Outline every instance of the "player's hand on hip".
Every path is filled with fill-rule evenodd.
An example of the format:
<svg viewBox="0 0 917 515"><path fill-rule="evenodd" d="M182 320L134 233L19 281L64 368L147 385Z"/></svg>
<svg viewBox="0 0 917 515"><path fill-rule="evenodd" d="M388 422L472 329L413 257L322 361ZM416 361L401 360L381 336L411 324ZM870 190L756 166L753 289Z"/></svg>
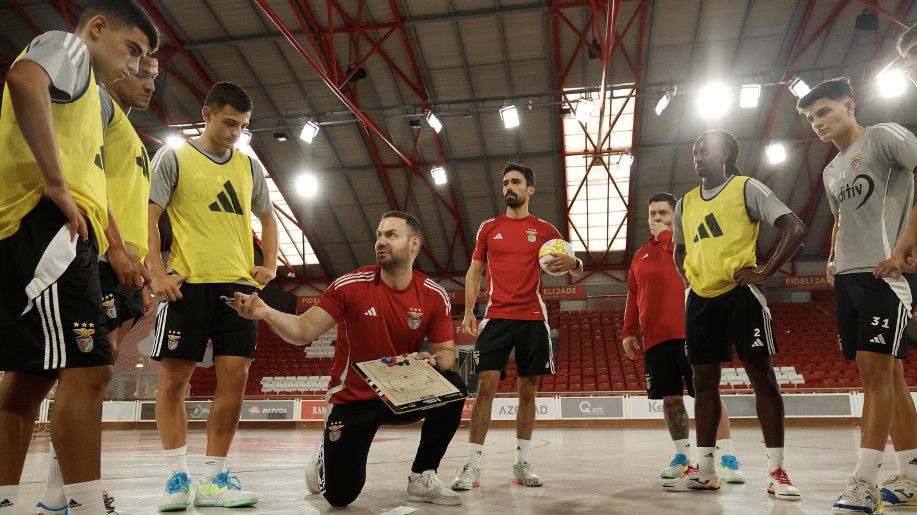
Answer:
<svg viewBox="0 0 917 515"><path fill-rule="evenodd" d="M190 276L189 275L181 276L170 274L153 274L150 285L157 297L163 302L170 302L180 300L183 298L180 288L181 284L187 280Z"/></svg>
<svg viewBox="0 0 917 515"><path fill-rule="evenodd" d="M874 276L881 279L887 277L894 279L900 278L901 274L893 258L889 258L880 262L874 271Z"/></svg>
<svg viewBox="0 0 917 515"><path fill-rule="evenodd" d="M622 343L625 353L631 360L635 359L636 353L642 351L642 346L636 337L632 336L624 339Z"/></svg>
<svg viewBox="0 0 917 515"><path fill-rule="evenodd" d="M901 272L917 272L917 231L909 229L901 237L892 252L892 258L895 262L898 270Z"/></svg>
<svg viewBox="0 0 917 515"><path fill-rule="evenodd" d="M77 233L84 241L88 239L88 228L86 220L82 211L75 202L66 183L65 182L59 185L46 185L44 189L43 195L53 201L64 215L70 228L70 241L75 241Z"/></svg>
<svg viewBox="0 0 917 515"><path fill-rule="evenodd" d="M228 303L241 317L252 320L263 320L267 315L269 308L265 302L259 297L257 292L247 295L239 292L235 292L233 302Z"/></svg>
<svg viewBox="0 0 917 515"><path fill-rule="evenodd" d="M478 332L478 323L474 315L466 313L462 323L462 329L465 334L472 336L476 336Z"/></svg>
<svg viewBox="0 0 917 515"><path fill-rule="evenodd" d="M736 272L733 277L738 285L743 285L760 284L766 281L767 278L763 273L757 272L755 268L747 267L748 268L743 268Z"/></svg>
<svg viewBox="0 0 917 515"><path fill-rule="evenodd" d="M828 285L834 287L835 283L836 267L833 262L829 262L826 271L826 281Z"/></svg>
<svg viewBox="0 0 917 515"><path fill-rule="evenodd" d="M265 285L276 277L276 267L270 268L263 266L256 266L251 272L252 277L257 283L261 285Z"/></svg>
<svg viewBox="0 0 917 515"><path fill-rule="evenodd" d="M552 259L545 264L548 270L552 273L561 273L576 269L578 267L578 263L576 259L568 255L551 253Z"/></svg>

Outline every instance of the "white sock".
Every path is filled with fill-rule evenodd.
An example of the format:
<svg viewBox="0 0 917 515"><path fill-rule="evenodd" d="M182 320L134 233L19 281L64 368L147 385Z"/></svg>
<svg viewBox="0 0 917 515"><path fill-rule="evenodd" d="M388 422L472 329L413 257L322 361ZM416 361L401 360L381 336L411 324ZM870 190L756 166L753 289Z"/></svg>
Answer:
<svg viewBox="0 0 917 515"><path fill-rule="evenodd" d="M531 444L531 440L527 440L517 439L516 455L515 460L516 463L522 463L527 462L528 452Z"/></svg>
<svg viewBox="0 0 917 515"><path fill-rule="evenodd" d="M166 458L168 466L172 474L181 473L189 474L189 469L187 459L187 446L183 446L178 448L170 450L163 450L163 454Z"/></svg>
<svg viewBox="0 0 917 515"><path fill-rule="evenodd" d="M697 447L697 458L699 471L706 474L715 474L715 447Z"/></svg>
<svg viewBox="0 0 917 515"><path fill-rule="evenodd" d="M733 447L731 438L725 438L727 439L716 440L716 446L717 450L719 450L721 455L733 455Z"/></svg>
<svg viewBox="0 0 917 515"><path fill-rule="evenodd" d="M673 443L675 447L676 453L685 455L690 461L691 456L690 453L691 444L690 446L690 440L686 438L687 439L673 440Z"/></svg>
<svg viewBox="0 0 917 515"><path fill-rule="evenodd" d="M68 500L68 514L82 514L103 515L106 513L102 499L101 480L96 480L80 483L64 485L65 496Z"/></svg>
<svg viewBox="0 0 917 515"><path fill-rule="evenodd" d="M917 449L912 449L895 452L895 457L898 467L899 474L902 474L912 480L917 481Z"/></svg>
<svg viewBox="0 0 917 515"><path fill-rule="evenodd" d="M64 485L58 460L53 445L50 445L50 455L48 463L48 472L44 489L41 498L41 502L48 508L60 508L67 505L67 500L64 494Z"/></svg>
<svg viewBox="0 0 917 515"><path fill-rule="evenodd" d="M227 461L227 457L222 457L206 456L204 462L204 482L208 482L219 474L225 471Z"/></svg>
<svg viewBox="0 0 917 515"><path fill-rule="evenodd" d="M469 443L468 458L468 465L472 468L480 467L483 451L483 445L479 444Z"/></svg>
<svg viewBox="0 0 917 515"><path fill-rule="evenodd" d="M784 448L780 447L781 448L767 448L766 452L768 463L768 472L772 472L779 468L783 468L784 454Z"/></svg>
<svg viewBox="0 0 917 515"><path fill-rule="evenodd" d="M10 508L6 509L0 508L0 512L5 514L8 512L12 513L15 508L13 507L18 501L18 493L19 485L8 485L6 486L0 486L0 504L4 501L8 501L13 504L3 508Z"/></svg>
<svg viewBox="0 0 917 515"><path fill-rule="evenodd" d="M864 480L871 485L875 485L877 478L884 456L884 451L866 448L860 448L858 454L858 459L854 473L854 477Z"/></svg>

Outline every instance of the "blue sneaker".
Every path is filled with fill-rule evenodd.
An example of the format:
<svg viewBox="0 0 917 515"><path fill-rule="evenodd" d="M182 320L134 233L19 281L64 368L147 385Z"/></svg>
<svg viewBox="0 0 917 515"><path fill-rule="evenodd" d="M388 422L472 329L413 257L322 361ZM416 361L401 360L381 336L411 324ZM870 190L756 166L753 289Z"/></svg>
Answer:
<svg viewBox="0 0 917 515"><path fill-rule="evenodd" d="M681 477L691 464L691 463L687 456L681 453L677 453L671 462L668 468L661 470L660 477L664 479L677 479Z"/></svg>
<svg viewBox="0 0 917 515"><path fill-rule="evenodd" d="M852 513L871 515L882 513L883 509L882 497L877 487L855 477L851 477L847 485L842 493L832 507L832 512L837 514Z"/></svg>
<svg viewBox="0 0 917 515"><path fill-rule="evenodd" d="M242 490L239 478L226 472L222 472L207 482L199 482L196 487L196 493L193 504L198 507L242 507L255 505L259 500L254 493Z"/></svg>
<svg viewBox="0 0 917 515"><path fill-rule="evenodd" d="M917 506L917 482L902 474L898 474L890 477L883 482L881 486L881 493L883 502L891 506Z"/></svg>
<svg viewBox="0 0 917 515"><path fill-rule="evenodd" d="M169 479L166 484L165 492L160 501L158 509L163 512L186 510L190 504L189 500L190 494L191 481L186 473L182 472L173 474Z"/></svg>
<svg viewBox="0 0 917 515"><path fill-rule="evenodd" d="M740 463L734 455L724 455L721 457L720 472L720 476L726 483L737 484L745 484L745 479L740 467Z"/></svg>
<svg viewBox="0 0 917 515"><path fill-rule="evenodd" d="M68 515L68 508L66 505L58 508L53 508L47 506L41 502L37 502L36 507L39 509L38 514L42 515L51 514L57 514Z"/></svg>

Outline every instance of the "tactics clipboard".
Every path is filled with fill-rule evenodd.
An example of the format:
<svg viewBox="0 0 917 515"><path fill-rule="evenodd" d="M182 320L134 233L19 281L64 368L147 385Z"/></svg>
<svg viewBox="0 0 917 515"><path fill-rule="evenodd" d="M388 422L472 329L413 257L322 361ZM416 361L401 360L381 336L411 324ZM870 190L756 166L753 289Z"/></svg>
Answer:
<svg viewBox="0 0 917 515"><path fill-rule="evenodd" d="M414 353L354 363L353 367L368 384L395 414L400 414L436 406L464 398L465 394L460 391L424 359L414 359Z"/></svg>

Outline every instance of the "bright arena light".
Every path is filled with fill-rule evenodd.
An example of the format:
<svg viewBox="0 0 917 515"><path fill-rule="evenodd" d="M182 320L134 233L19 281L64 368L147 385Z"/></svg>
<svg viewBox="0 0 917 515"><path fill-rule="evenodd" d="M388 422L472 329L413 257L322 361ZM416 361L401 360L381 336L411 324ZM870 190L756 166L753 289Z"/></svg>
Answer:
<svg viewBox="0 0 917 515"><path fill-rule="evenodd" d="M787 157L785 146L780 142L769 144L764 150L770 164L775 165L784 162Z"/></svg>
<svg viewBox="0 0 917 515"><path fill-rule="evenodd" d="M320 129L319 125L315 122L310 120L306 122L300 134L299 138L309 144L311 144L318 133Z"/></svg>
<svg viewBox="0 0 917 515"><path fill-rule="evenodd" d="M706 84L698 93L697 98L697 105L700 115L706 118L711 119L719 118L726 114L729 109L731 101L731 93L729 88L726 84L718 82Z"/></svg>
<svg viewBox="0 0 917 515"><path fill-rule="evenodd" d="M517 127L520 125L520 121L518 111L515 105L509 105L501 108L499 112L502 119L505 128L509 129Z"/></svg>
<svg viewBox="0 0 917 515"><path fill-rule="evenodd" d="M792 94L798 98L800 98L807 94L811 89L806 82L801 79L797 77L790 83L788 87Z"/></svg>
<svg viewBox="0 0 917 515"><path fill-rule="evenodd" d="M438 135L443 129L443 124L440 116L435 113L431 111L428 114L426 118L429 125Z"/></svg>
<svg viewBox="0 0 917 515"><path fill-rule="evenodd" d="M761 91L761 84L747 84L742 86L740 90L739 107L744 109L757 107Z"/></svg>
<svg viewBox="0 0 917 515"><path fill-rule="evenodd" d="M880 94L884 97L889 98L898 96L904 93L907 87L907 79L903 71L899 68L883 70L877 77L878 86Z"/></svg>
<svg viewBox="0 0 917 515"><path fill-rule="evenodd" d="M581 123L586 124L592 116L595 107L595 103L591 100L587 99L580 99L577 103L575 110L575 119Z"/></svg>
<svg viewBox="0 0 917 515"><path fill-rule="evenodd" d="M318 182L315 176L310 174L302 174L297 179L295 185L296 191L300 196L308 198L313 196L317 193L318 187Z"/></svg>
<svg viewBox="0 0 917 515"><path fill-rule="evenodd" d="M180 136L173 135L167 137L166 142L167 145L172 148L179 148L186 140Z"/></svg>
<svg viewBox="0 0 917 515"><path fill-rule="evenodd" d="M442 185L447 183L447 178L445 169L441 166L438 166L431 169L431 175L435 184L438 185Z"/></svg>

